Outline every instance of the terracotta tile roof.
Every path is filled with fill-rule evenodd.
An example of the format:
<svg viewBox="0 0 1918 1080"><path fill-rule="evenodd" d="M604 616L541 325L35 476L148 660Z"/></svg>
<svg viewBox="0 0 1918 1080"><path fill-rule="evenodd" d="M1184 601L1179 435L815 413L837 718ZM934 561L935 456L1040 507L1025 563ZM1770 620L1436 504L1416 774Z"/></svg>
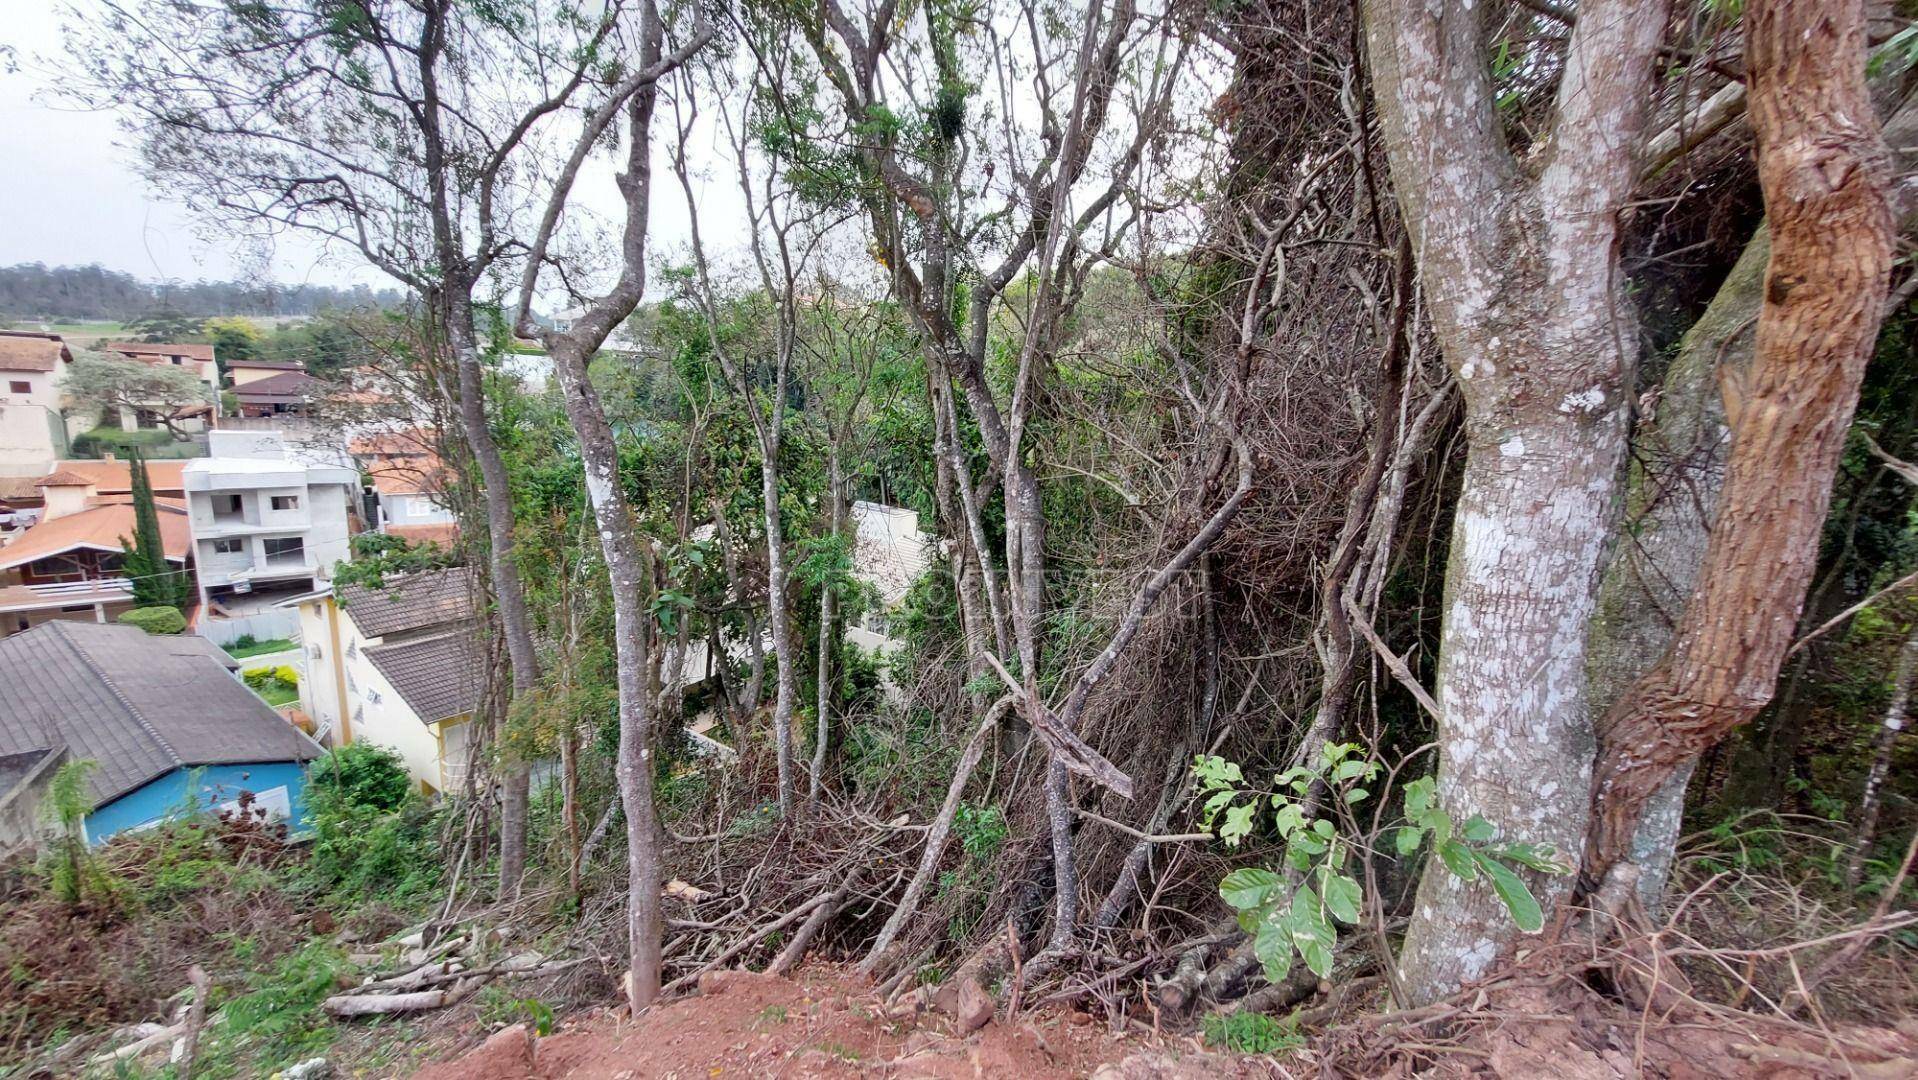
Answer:
<svg viewBox="0 0 1918 1080"><path fill-rule="evenodd" d="M61 359L72 363L73 357L62 337L56 334L25 331L0 331L0 370L32 372L52 372Z"/></svg>
<svg viewBox="0 0 1918 1080"><path fill-rule="evenodd" d="M367 465L366 470L375 489L382 494L436 493L444 490L444 468L438 456L433 454L380 455Z"/></svg>
<svg viewBox="0 0 1918 1080"><path fill-rule="evenodd" d="M46 557L80 549L122 552L122 537L131 541L136 529L133 509L129 502L118 502L95 507L41 522L24 531L0 551L0 570L16 567ZM189 521L186 510L178 504L156 500L163 548L168 560L183 562L191 548Z"/></svg>
<svg viewBox="0 0 1918 1080"><path fill-rule="evenodd" d="M473 712L480 696L483 659L475 625L467 624L440 634L401 643L365 648L365 654L422 722L431 723Z"/></svg>
<svg viewBox="0 0 1918 1080"><path fill-rule="evenodd" d="M53 472L76 474L96 486L101 494L128 493L131 489L131 472L129 462L121 460L68 459L55 462ZM187 463L183 460L148 460L146 464L149 479L156 493L183 492L183 471Z"/></svg>
<svg viewBox="0 0 1918 1080"><path fill-rule="evenodd" d="M319 757L321 751L229 673L233 662L208 640L194 636L154 636L130 626L54 620L0 641L0 682L8 686L8 708L0 712L0 754L63 745L72 757L97 762L89 777L89 792L96 805L116 798L178 768L217 764L303 762Z"/></svg>
<svg viewBox="0 0 1918 1080"><path fill-rule="evenodd" d="M0 500L18 504L23 502L40 503L44 499L39 489L39 477L0 477Z"/></svg>
<svg viewBox="0 0 1918 1080"><path fill-rule="evenodd" d="M35 481L33 486L40 488L62 486L91 486L95 481L72 470L59 470Z"/></svg>
<svg viewBox="0 0 1918 1080"><path fill-rule="evenodd" d="M340 588L340 604L364 636L373 637L429 628L470 620L474 613L473 598L477 584L471 571L462 566L389 578L381 590L355 584Z"/></svg>
<svg viewBox="0 0 1918 1080"><path fill-rule="evenodd" d="M153 364L176 355L199 361L215 361L214 346L210 344L117 342L105 343L102 348Z"/></svg>

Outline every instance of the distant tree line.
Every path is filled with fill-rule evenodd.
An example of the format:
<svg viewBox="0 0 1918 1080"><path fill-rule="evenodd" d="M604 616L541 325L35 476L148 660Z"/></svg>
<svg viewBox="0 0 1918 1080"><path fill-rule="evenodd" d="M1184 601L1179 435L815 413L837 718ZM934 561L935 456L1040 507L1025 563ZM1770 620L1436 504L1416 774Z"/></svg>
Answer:
<svg viewBox="0 0 1918 1080"><path fill-rule="evenodd" d="M285 285L254 281L150 281L97 265L48 267L40 262L0 267L0 318L129 320L158 312L175 312L187 315L310 315L333 308L395 307L404 299L397 289L374 290L362 284L347 288L311 284Z"/></svg>

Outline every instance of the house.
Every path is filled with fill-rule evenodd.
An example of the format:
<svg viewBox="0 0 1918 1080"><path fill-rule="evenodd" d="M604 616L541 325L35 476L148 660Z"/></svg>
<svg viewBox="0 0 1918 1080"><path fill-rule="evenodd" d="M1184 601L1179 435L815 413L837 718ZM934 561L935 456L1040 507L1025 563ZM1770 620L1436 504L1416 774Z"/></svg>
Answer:
<svg viewBox="0 0 1918 1080"><path fill-rule="evenodd" d="M433 433L417 428L356 438L349 447L370 482L367 519L382 533L452 546L458 542L457 517L443 496L448 478L434 445Z"/></svg>
<svg viewBox="0 0 1918 1080"><path fill-rule="evenodd" d="M232 387L237 388L286 373L304 373L304 367L296 361L236 360L229 359L226 364Z"/></svg>
<svg viewBox="0 0 1918 1080"><path fill-rule="evenodd" d="M849 511L854 530L852 569L853 577L873 587L879 602L846 629L845 640L864 649L885 654L896 650L900 644L889 635L888 618L903 602L912 585L929 568L936 545L919 527L918 514L912 510L869 501L855 501Z"/></svg>
<svg viewBox="0 0 1918 1080"><path fill-rule="evenodd" d="M19 760L12 773L45 767L46 754L61 753L71 760L91 760L87 792L92 807L82 822L87 841L97 844L122 831L153 825L188 805L211 809L235 806L246 791L256 806L298 827L305 814L306 763L321 755L320 747L284 720L235 676L236 663L210 642L193 636L154 636L129 626L54 621L0 641L0 761Z"/></svg>
<svg viewBox="0 0 1918 1080"><path fill-rule="evenodd" d="M59 334L0 330L0 477L33 476L45 474L53 462L69 453L68 431L61 410L61 385L74 356Z"/></svg>
<svg viewBox="0 0 1918 1080"><path fill-rule="evenodd" d="M335 563L348 560L352 494L359 487L359 473L342 455L321 445L296 446L277 431L217 430L209 433L209 457L187 461L182 470L200 598L210 613L264 605L241 601L254 594L306 593L325 587Z"/></svg>
<svg viewBox="0 0 1918 1080"><path fill-rule="evenodd" d="M299 610L307 673L301 684L301 708L335 746L363 741L398 750L414 780L429 794L455 787L464 780L468 753L468 722L482 692L484 655L474 601L479 584L468 568L452 568L393 577L380 590L357 584L283 601Z"/></svg>
<svg viewBox="0 0 1918 1080"><path fill-rule="evenodd" d="M276 372L244 382L236 381L232 391L237 401L237 415L244 417L265 417L289 414L298 415L306 413L325 386L323 382L296 368ZM239 370L235 365L229 364L229 369Z"/></svg>
<svg viewBox="0 0 1918 1080"><path fill-rule="evenodd" d="M200 431L216 424L218 413L219 373L213 345L207 344L115 342L98 346L102 351L124 359L154 366L172 366L189 370L202 382L205 393L203 403L178 406L124 407L119 410L118 423L122 431L161 428L160 412L164 407L173 426L185 431Z"/></svg>
<svg viewBox="0 0 1918 1080"><path fill-rule="evenodd" d="M109 621L133 606L132 587L124 574L125 545L137 532L131 492L114 485L128 485L126 463L88 462L89 466L119 465L118 476L111 468L62 469L35 482L44 499L40 520L0 549L0 637L10 636L51 620ZM177 463L154 463L148 469L155 488L155 505L166 559L183 574L191 574L191 544L187 510L177 487L180 471Z"/></svg>

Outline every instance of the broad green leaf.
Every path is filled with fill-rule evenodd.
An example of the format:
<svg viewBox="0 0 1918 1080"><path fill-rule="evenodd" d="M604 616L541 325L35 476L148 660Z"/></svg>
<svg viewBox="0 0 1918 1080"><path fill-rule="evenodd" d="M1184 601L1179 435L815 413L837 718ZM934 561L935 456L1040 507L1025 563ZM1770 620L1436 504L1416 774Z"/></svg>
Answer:
<svg viewBox="0 0 1918 1080"><path fill-rule="evenodd" d="M1297 804L1288 802L1277 810L1274 816L1274 824L1281 837L1289 838L1304 826L1303 809Z"/></svg>
<svg viewBox="0 0 1918 1080"><path fill-rule="evenodd" d="M1334 775L1336 780L1343 781L1354 779L1368 773L1371 767L1370 763L1364 760L1356 759L1342 761L1338 766Z"/></svg>
<svg viewBox="0 0 1918 1080"><path fill-rule="evenodd" d="M1415 853L1422 844L1424 834L1422 829L1414 826L1404 826L1397 831L1395 844L1398 855L1409 856Z"/></svg>
<svg viewBox="0 0 1918 1080"><path fill-rule="evenodd" d="M1360 908L1363 898L1363 890L1357 881L1345 875L1333 872L1329 867L1323 867L1319 876L1321 897L1326 909L1335 918L1344 923L1356 925L1360 917Z"/></svg>
<svg viewBox="0 0 1918 1080"><path fill-rule="evenodd" d="M1313 856L1324 854L1328 846L1325 840L1311 831L1301 830L1293 835L1291 844Z"/></svg>
<svg viewBox="0 0 1918 1080"><path fill-rule="evenodd" d="M1479 853L1475 859L1484 870L1498 896L1511 914L1517 926L1526 933L1536 933L1543 929L1544 919L1542 908L1519 875L1499 861Z"/></svg>
<svg viewBox="0 0 1918 1080"><path fill-rule="evenodd" d="M1463 880L1469 882L1476 881L1478 876L1478 867L1472 850L1457 840L1445 839L1438 844L1437 851L1444 864L1456 875Z"/></svg>
<svg viewBox="0 0 1918 1080"><path fill-rule="evenodd" d="M1322 979L1329 978L1332 972L1334 956L1333 949L1327 945L1313 941L1298 944L1300 954L1308 968Z"/></svg>
<svg viewBox="0 0 1918 1080"><path fill-rule="evenodd" d="M1251 833L1253 826L1253 818L1258 808L1255 802L1231 807L1225 812L1224 821L1219 830L1219 837L1231 846L1238 846L1246 835Z"/></svg>
<svg viewBox="0 0 1918 1080"><path fill-rule="evenodd" d="M1322 837L1329 840L1334 836L1335 828L1331 820L1320 818L1313 821L1312 826L1313 830Z"/></svg>
<svg viewBox="0 0 1918 1080"><path fill-rule="evenodd" d="M1415 818L1432 806L1435 789L1435 781L1430 777L1422 777L1407 784L1405 788L1405 804L1408 817Z"/></svg>
<svg viewBox="0 0 1918 1080"><path fill-rule="evenodd" d="M1477 843L1481 843L1491 840L1496 834L1495 828L1485 819L1481 816L1476 815L1465 823L1459 834L1464 840Z"/></svg>
<svg viewBox="0 0 1918 1080"><path fill-rule="evenodd" d="M1294 947L1282 920L1278 918L1269 918L1259 923L1253 932L1253 944L1255 956L1260 960L1268 980L1276 984L1284 979L1289 972L1292 962Z"/></svg>
<svg viewBox="0 0 1918 1080"><path fill-rule="evenodd" d="M1512 843L1500 847L1495 853L1499 857L1540 872L1556 875L1569 874L1573 868L1561 858L1553 846L1544 844Z"/></svg>
<svg viewBox="0 0 1918 1080"><path fill-rule="evenodd" d="M1362 788L1352 788L1344 795L1344 801L1349 805L1357 803L1370 796L1369 790Z"/></svg>
<svg viewBox="0 0 1918 1080"><path fill-rule="evenodd" d="M1294 843L1287 846L1285 858L1287 865L1302 872L1310 869L1312 864L1312 855Z"/></svg>
<svg viewBox="0 0 1918 1080"><path fill-rule="evenodd" d="M1267 869L1256 867L1242 867L1231 872L1220 882L1219 891L1221 898L1230 906L1236 909L1251 909L1264 905L1281 882L1278 875Z"/></svg>

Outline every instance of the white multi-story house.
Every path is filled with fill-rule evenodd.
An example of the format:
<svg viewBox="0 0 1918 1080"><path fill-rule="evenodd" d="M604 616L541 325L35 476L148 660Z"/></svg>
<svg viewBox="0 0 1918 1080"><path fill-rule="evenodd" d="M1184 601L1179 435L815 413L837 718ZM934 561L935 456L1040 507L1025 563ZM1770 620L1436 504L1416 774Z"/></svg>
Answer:
<svg viewBox="0 0 1918 1080"><path fill-rule="evenodd" d="M68 432L61 410L61 384L74 356L60 335L25 331L0 331L0 477L44 476L55 461L68 455Z"/></svg>
<svg viewBox="0 0 1918 1080"><path fill-rule="evenodd" d="M210 612L250 594L308 592L327 587L334 564L349 559L349 519L360 473L341 452L320 445L294 445L277 431L210 431L209 457L188 462L181 477L187 500L202 602Z"/></svg>

